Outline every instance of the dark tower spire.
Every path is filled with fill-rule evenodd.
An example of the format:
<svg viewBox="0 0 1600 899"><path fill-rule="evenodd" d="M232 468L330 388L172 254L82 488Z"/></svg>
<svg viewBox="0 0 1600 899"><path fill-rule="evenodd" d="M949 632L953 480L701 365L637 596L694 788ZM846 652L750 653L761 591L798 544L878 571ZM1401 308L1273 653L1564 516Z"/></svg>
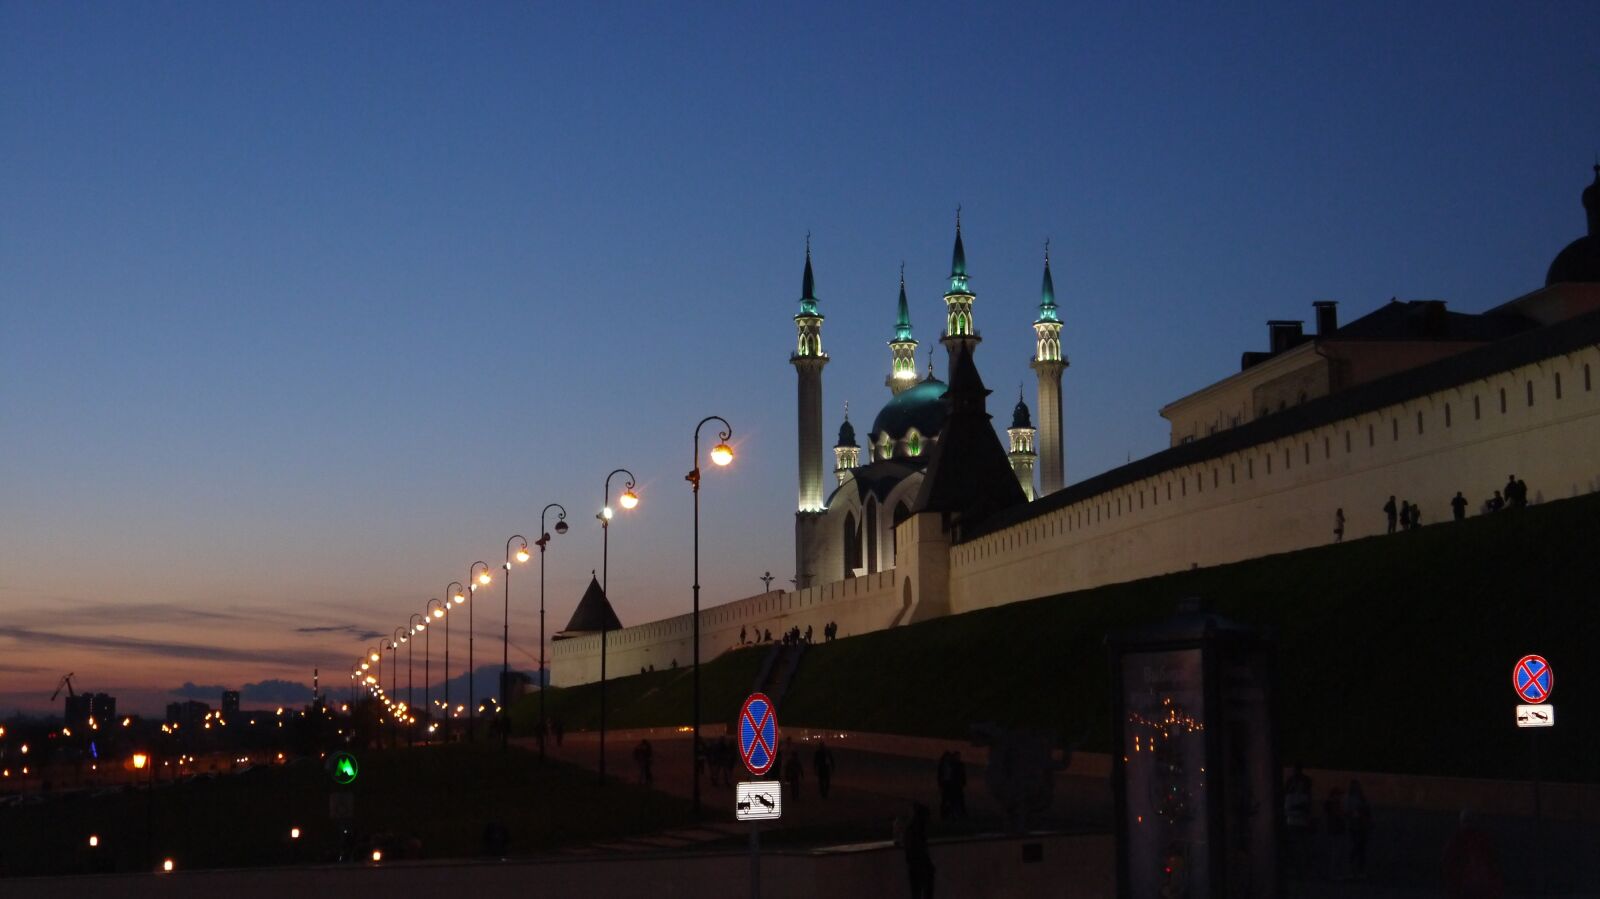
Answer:
<svg viewBox="0 0 1600 899"><path fill-rule="evenodd" d="M947 309L947 320L945 332L941 340L946 346L951 358L952 370L957 349L964 346L970 353L981 339L975 327L973 313L975 297L969 287L965 254L961 231L960 210L958 205L956 220L956 230L949 289L944 296Z"/></svg>

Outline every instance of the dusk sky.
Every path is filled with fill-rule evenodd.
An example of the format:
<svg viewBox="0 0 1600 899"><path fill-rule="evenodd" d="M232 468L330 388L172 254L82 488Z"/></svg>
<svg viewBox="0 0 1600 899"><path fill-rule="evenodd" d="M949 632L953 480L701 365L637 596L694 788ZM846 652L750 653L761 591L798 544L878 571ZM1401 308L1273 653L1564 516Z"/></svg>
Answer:
<svg viewBox="0 0 1600 899"><path fill-rule="evenodd" d="M1236 370L1241 350L1265 348L1267 318L1310 318L1312 300L1335 299L1346 322L1398 295L1477 312L1541 286L1551 257L1584 229L1579 199L1600 141L1600 20L1592 3L1099 8L1088 5L753 5L63 4L0 1L0 640L0 711L42 710L62 673L137 710L154 711L181 686L322 680L342 690L351 661L482 559L498 567L512 533L535 538L545 503L565 504L573 528L546 555L548 631L564 626L602 552L596 513L606 472L626 466L639 476L642 505L612 525L610 594L624 625L688 611L691 598L691 432L704 415L733 423L736 463L706 474L702 494L702 601L710 606L759 591L764 570L790 586L796 497L794 331L806 233L811 232L826 351L824 442L831 444L847 400L860 433L883 403L901 261L923 354L937 343L956 206L960 204L991 414L1004 418L1029 370L1044 239L1050 238L1065 352L1064 409L1069 483L1166 447L1161 405ZM537 561L513 572L512 665L530 671L537 656ZM475 612L478 664L499 664L501 584Z"/></svg>

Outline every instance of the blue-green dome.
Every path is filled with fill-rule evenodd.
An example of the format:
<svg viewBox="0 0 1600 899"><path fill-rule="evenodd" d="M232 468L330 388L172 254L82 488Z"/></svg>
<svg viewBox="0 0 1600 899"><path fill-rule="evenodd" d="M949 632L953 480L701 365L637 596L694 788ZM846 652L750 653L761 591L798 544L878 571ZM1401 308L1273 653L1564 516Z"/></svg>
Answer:
<svg viewBox="0 0 1600 899"><path fill-rule="evenodd" d="M948 412L942 398L946 390L945 383L930 377L895 396L885 405L874 420L870 434L875 444L885 432L893 440L901 440L914 427L925 439L936 436L941 430Z"/></svg>

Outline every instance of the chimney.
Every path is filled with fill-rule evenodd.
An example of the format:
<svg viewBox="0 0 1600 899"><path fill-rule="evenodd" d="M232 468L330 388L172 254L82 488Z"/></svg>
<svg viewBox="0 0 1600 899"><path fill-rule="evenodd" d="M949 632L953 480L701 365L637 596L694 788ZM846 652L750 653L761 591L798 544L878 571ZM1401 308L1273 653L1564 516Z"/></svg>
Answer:
<svg viewBox="0 0 1600 899"><path fill-rule="evenodd" d="M1316 319L1316 337L1330 337L1338 328L1336 301L1316 301L1313 303Z"/></svg>
<svg viewBox="0 0 1600 899"><path fill-rule="evenodd" d="M1303 322L1298 320L1270 320L1268 324L1269 328L1269 349L1271 353L1276 354L1287 350L1301 342Z"/></svg>

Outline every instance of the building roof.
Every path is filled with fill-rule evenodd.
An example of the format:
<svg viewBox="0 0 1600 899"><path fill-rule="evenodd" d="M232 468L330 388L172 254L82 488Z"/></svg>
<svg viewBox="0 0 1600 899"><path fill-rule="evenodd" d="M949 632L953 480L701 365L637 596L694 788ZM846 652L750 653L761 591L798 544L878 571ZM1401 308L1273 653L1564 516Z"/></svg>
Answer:
<svg viewBox="0 0 1600 899"><path fill-rule="evenodd" d="M1180 444L1075 484L1020 507L1008 509L961 534L965 541L1050 513L1095 496L1186 465L1196 464L1483 378L1523 365L1600 343L1600 310L1548 326L1531 330L1409 370L1326 396L1191 442Z"/></svg>
<svg viewBox="0 0 1600 899"><path fill-rule="evenodd" d="M1387 304L1338 328L1333 335L1317 335L1317 339L1364 341L1445 341L1484 342L1497 340L1533 327L1533 322L1513 313L1492 311L1480 314L1462 313L1449 310L1443 300L1425 300L1403 301L1391 299Z"/></svg>
<svg viewBox="0 0 1600 899"><path fill-rule="evenodd" d="M930 375L926 379L894 396L880 411L874 420L869 436L876 443L882 433L887 433L893 441L903 438L913 427L925 437L932 437L940 433L946 419L947 409L941 399L946 391L946 384Z"/></svg>
<svg viewBox="0 0 1600 899"><path fill-rule="evenodd" d="M1028 503L986 409L987 390L978 372L969 346L958 345L951 363L951 383L944 399L948 414L943 434L930 452L926 475L913 508L919 512L931 511L949 513L962 530L1015 505Z"/></svg>
<svg viewBox="0 0 1600 899"><path fill-rule="evenodd" d="M1553 260L1547 274L1546 285L1564 282L1600 282L1600 164L1595 164L1595 180L1582 192L1581 199L1585 210L1587 223L1587 234L1568 244Z"/></svg>
<svg viewBox="0 0 1600 899"><path fill-rule="evenodd" d="M580 633L616 630L622 626L597 579L593 576L563 634L574 635Z"/></svg>
<svg viewBox="0 0 1600 899"><path fill-rule="evenodd" d="M837 489L827 502L830 508L840 491L851 490L863 501L870 495L876 497L880 502L884 501L892 490L908 477L924 470L929 455L875 461L851 470L852 477Z"/></svg>
<svg viewBox="0 0 1600 899"><path fill-rule="evenodd" d="M848 417L848 411L846 411L844 420L839 430L836 448L847 448L858 447L854 428Z"/></svg>

